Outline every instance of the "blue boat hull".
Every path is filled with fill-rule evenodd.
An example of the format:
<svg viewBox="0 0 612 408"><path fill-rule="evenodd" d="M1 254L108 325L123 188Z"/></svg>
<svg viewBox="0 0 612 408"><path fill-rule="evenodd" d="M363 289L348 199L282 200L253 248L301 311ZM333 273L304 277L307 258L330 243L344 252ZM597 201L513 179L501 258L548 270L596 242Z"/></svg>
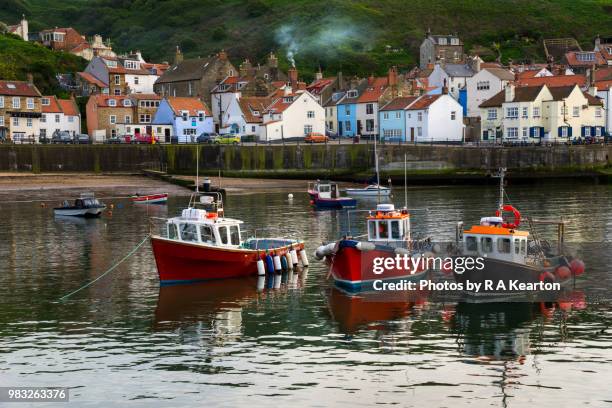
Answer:
<svg viewBox="0 0 612 408"><path fill-rule="evenodd" d="M355 207L357 203L356 199L350 198L328 199L313 198L313 202L317 208L322 208L339 209L347 207Z"/></svg>

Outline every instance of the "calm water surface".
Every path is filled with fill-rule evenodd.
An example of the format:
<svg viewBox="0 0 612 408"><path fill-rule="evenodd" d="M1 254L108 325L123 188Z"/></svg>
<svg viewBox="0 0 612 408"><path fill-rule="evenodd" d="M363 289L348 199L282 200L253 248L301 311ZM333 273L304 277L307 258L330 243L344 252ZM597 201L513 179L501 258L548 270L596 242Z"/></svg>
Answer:
<svg viewBox="0 0 612 408"><path fill-rule="evenodd" d="M554 309L537 303L485 304L444 303L425 298L411 303L350 298L331 288L326 267L312 259L308 271L279 277L279 281L235 280L160 289L151 248L146 245L110 275L64 302L57 299L98 276L133 248L149 231L148 216L175 215L186 202L186 197L173 197L167 207L137 207L124 200L106 200L115 204L114 212L97 220L54 219L52 210L35 203L0 203L0 386L70 386L72 406L167 406L171 407L252 405L345 406L397 405L402 406L610 406L612 402L612 309L610 302L612 252L603 245L612 239L611 186L563 183L534 186L510 186L511 202L530 217L562 215L570 221L566 240L578 243L588 270L571 295L575 302L560 302ZM305 193L295 192L291 203L283 193L230 196L226 201L227 215L245 220L247 229L270 227L272 235L295 230L302 231L310 253L324 240L336 238L347 226L345 213L312 211ZM419 234L452 239L456 221L474 222L493 211L497 197L496 186L409 188L409 207L413 209L413 229ZM363 230L362 222L351 222L354 234ZM395 201L404 200L399 191Z"/></svg>

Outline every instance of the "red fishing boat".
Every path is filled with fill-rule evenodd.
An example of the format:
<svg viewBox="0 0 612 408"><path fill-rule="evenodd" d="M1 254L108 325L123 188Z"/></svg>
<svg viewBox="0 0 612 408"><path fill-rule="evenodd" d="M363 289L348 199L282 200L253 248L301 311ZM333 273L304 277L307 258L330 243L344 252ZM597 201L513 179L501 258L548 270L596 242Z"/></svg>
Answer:
<svg viewBox="0 0 612 408"><path fill-rule="evenodd" d="M377 290L385 290L382 283L395 283L418 282L425 279L430 269L426 261L429 251L429 241L412 241L410 235L410 215L407 209L396 210L393 204L378 204L376 210L370 211L366 219L368 232L366 241L356 240L349 236L344 237L339 241L320 246L315 253L315 257L320 260L325 258L330 264L330 273L338 287L350 292L355 292ZM395 261L398 255L403 259L399 264L386 260ZM382 265L393 263L393 267L385 267L381 271Z"/></svg>
<svg viewBox="0 0 612 408"><path fill-rule="evenodd" d="M133 196L131 196L131 200L135 203L140 204L163 204L167 202L168 197L168 193L162 193L158 194L142 195L137 194Z"/></svg>
<svg viewBox="0 0 612 408"><path fill-rule="evenodd" d="M303 242L285 238L254 238L242 239L240 226L243 222L236 219L224 217L221 194L213 196L196 193L191 197L189 207L183 210L180 216L167 219L162 234L152 236L151 241L161 285L261 275L294 268L300 263L306 267L308 263Z"/></svg>

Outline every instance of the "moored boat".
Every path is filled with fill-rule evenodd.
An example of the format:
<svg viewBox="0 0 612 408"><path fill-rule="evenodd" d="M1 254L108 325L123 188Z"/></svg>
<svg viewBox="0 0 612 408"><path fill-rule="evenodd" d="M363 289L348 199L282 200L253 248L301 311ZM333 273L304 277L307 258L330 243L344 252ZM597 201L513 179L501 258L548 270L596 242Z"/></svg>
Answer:
<svg viewBox="0 0 612 408"><path fill-rule="evenodd" d="M191 197L189 206L179 216L166 219L163 235L152 235L151 241L160 280L162 285L261 275L296 267L300 261L304 267L308 264L303 242L287 238L254 238L242 239L241 230L242 221L224 216L221 194L216 197L196 193Z"/></svg>
<svg viewBox="0 0 612 408"><path fill-rule="evenodd" d="M54 215L59 216L93 217L99 217L106 206L97 199L96 199L93 193L82 193L79 198L75 199L74 204L71 205L66 199L63 203L61 207L54 208Z"/></svg>
<svg viewBox="0 0 612 408"><path fill-rule="evenodd" d="M346 189L346 193L351 196L360 197L387 197L391 195L391 189L387 187L381 186L377 184L371 184L363 188L350 188Z"/></svg>
<svg viewBox="0 0 612 408"><path fill-rule="evenodd" d="M325 259L330 263L330 274L333 278L336 286L348 292L360 292L378 290L384 290L384 283L404 284L408 282L416 283L427 278L430 269L423 254L429 251L429 241L411 241L410 222L410 215L407 209L396 210L393 204L378 204L376 209L369 212L366 220L368 233L366 240L361 241L350 236L346 236L337 241L320 246L315 253L315 257L320 260ZM391 260L392 267L386 267L381 271L381 267L387 260ZM395 261L399 255L403 262L398 265Z"/></svg>
<svg viewBox="0 0 612 408"><path fill-rule="evenodd" d="M308 193L310 196L313 204L320 209L338 209L355 207L357 203L355 199L350 197L343 197L340 195L340 191L337 184L329 181L325 181L317 180L316 182L308 184Z"/></svg>
<svg viewBox="0 0 612 408"><path fill-rule="evenodd" d="M168 193L159 193L155 194L143 195L137 194L130 197L132 201L136 204L166 204L168 197Z"/></svg>

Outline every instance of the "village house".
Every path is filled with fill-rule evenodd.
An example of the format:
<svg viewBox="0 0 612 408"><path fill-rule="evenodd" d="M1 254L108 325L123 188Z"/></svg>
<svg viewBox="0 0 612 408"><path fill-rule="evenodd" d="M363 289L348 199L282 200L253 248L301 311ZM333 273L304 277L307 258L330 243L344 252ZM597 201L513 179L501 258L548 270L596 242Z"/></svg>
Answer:
<svg viewBox="0 0 612 408"><path fill-rule="evenodd" d="M469 64L463 63L459 64L451 63L453 64L446 63L448 64L435 64L434 68L428 79L428 86L438 88L447 88L450 95L457 100L461 99L460 95L462 91L466 92L467 83L468 79L475 75L477 71Z"/></svg>
<svg viewBox="0 0 612 408"><path fill-rule="evenodd" d="M51 138L57 132L64 131L68 132L73 136L81 133L81 117L78 108L74 99L59 99L55 96L42 96L41 103L42 114L40 120L40 128L39 133L41 138Z"/></svg>
<svg viewBox="0 0 612 408"><path fill-rule="evenodd" d="M164 72L162 76L155 81L154 92L165 97L197 97L205 101L207 105L211 106L211 91L222 81L227 77L235 76L238 72L237 70L229 60L227 54L223 51L213 56L207 58L187 59L183 60L183 56L177 46L176 56L174 64Z"/></svg>
<svg viewBox="0 0 612 408"><path fill-rule="evenodd" d="M604 59L605 59L608 66L612 65L612 37L601 38L600 36L597 36L595 40L594 47L594 51L599 51Z"/></svg>
<svg viewBox="0 0 612 408"><path fill-rule="evenodd" d="M596 94L603 101L606 120L606 134L610 135L612 132L612 67L607 67L595 71L590 89L590 94Z"/></svg>
<svg viewBox="0 0 612 408"><path fill-rule="evenodd" d="M71 27L63 28L56 28L43 30L39 32L39 36L41 43L45 46L54 50L68 52L81 57L89 61L94 57L93 50L85 37L81 35L78 31Z"/></svg>
<svg viewBox="0 0 612 408"><path fill-rule="evenodd" d="M214 126L211 112L204 102L197 98L191 97L174 97L170 96L162 99L156 112L152 122L152 126L163 128L164 134L164 140L168 137L176 137L178 143L186 143L195 142L198 136L203 133L212 133L214 130Z"/></svg>
<svg viewBox="0 0 612 408"><path fill-rule="evenodd" d="M263 121L264 114L266 110L275 101L269 97L242 97L238 100L239 108L240 108L238 117L229 119L232 125L229 133L234 134L253 135L259 140L263 139L265 135L263 134L264 130Z"/></svg>
<svg viewBox="0 0 612 408"><path fill-rule="evenodd" d="M93 56L97 56L107 58L116 58L117 56L115 52L113 51L111 43L109 39L105 42L102 36L96 33L91 39L89 43L91 48L93 52Z"/></svg>
<svg viewBox="0 0 612 408"><path fill-rule="evenodd" d="M298 140L303 138L310 133L314 133L325 134L325 113L323 108L318 102L316 98L307 91L300 90L294 93L291 87L287 87L283 96L276 99L266 110L263 117L263 129L259 140L267 142L285 140Z"/></svg>
<svg viewBox="0 0 612 408"><path fill-rule="evenodd" d="M340 99L336 103L337 125L337 134L341 137L354 137L359 134L357 114L357 105L360 95L364 92L368 85L368 79L353 79L348 85L348 89Z"/></svg>
<svg viewBox="0 0 612 408"><path fill-rule="evenodd" d="M31 74L27 82L21 81L14 81L0 80L0 140L11 140L16 143L34 142L38 141L40 125L41 109L41 95L39 91L33 83Z"/></svg>
<svg viewBox="0 0 612 408"><path fill-rule="evenodd" d="M338 101L343 98L346 93L347 92L342 90L332 94L330 98L322 105L325 110L326 133L327 131L330 135L339 136L338 122L337 105Z"/></svg>
<svg viewBox="0 0 612 408"><path fill-rule="evenodd" d="M128 96L122 95L111 95L98 94L90 96L86 106L86 116L88 133L94 142L102 142L112 137L122 136L121 130L125 129L125 126L133 123L133 105L132 101Z"/></svg>
<svg viewBox="0 0 612 408"><path fill-rule="evenodd" d="M511 71L503 68L482 68L475 73L472 77L467 78L466 91L467 89L467 117L480 117L480 112L479 105L492 97L499 92L504 89L507 84L514 81L515 77Z"/></svg>
<svg viewBox="0 0 612 408"><path fill-rule="evenodd" d="M19 23L15 25L11 25L7 26L8 33L16 35L20 37L25 41L29 41L29 25L27 20L23 14L23 16Z"/></svg>
<svg viewBox="0 0 612 408"><path fill-rule="evenodd" d="M126 135L132 137L137 137L147 135L152 136L156 136L160 142L170 142L170 136L166 139L163 131L158 132L152 124L152 120L160 104L161 99L160 95L152 94L135 93L128 95L132 109L131 117L129 122L121 123L117 124L117 130L119 135Z"/></svg>
<svg viewBox="0 0 612 408"><path fill-rule="evenodd" d="M600 51L570 51L565 54L563 61L575 74L585 74L594 67L602 67L608 65L606 60Z"/></svg>
<svg viewBox="0 0 612 408"><path fill-rule="evenodd" d="M542 141L553 142L566 142L573 139L594 136L602 136L605 131L605 121L602 101L598 98L581 90L578 85L555 87L549 87L545 85L522 87L508 85L505 89L481 104L482 140L487 141L494 141L499 138L505 142L514 142L533 143Z"/></svg>
<svg viewBox="0 0 612 408"><path fill-rule="evenodd" d="M405 109L406 128L406 141L421 143L458 143L462 142L464 137L463 110L461 105L453 98L447 94L443 93L438 95L422 95Z"/></svg>
<svg viewBox="0 0 612 408"><path fill-rule="evenodd" d="M429 64L434 64L438 63L445 64L462 64L465 60L463 43L457 35L434 35L428 30L424 39L420 46L420 51L419 68L426 69Z"/></svg>
<svg viewBox="0 0 612 408"><path fill-rule="evenodd" d="M585 75L579 74L572 74L570 75L549 75L529 77L519 77L515 82L515 86L538 86L545 85L549 87L553 87L577 85L584 88L587 84L587 79Z"/></svg>
<svg viewBox="0 0 612 408"><path fill-rule="evenodd" d="M89 96L95 94L110 94L109 85L88 72L77 72L75 80L76 84L76 88L80 96Z"/></svg>
<svg viewBox="0 0 612 408"><path fill-rule="evenodd" d="M332 97L332 95L344 89L345 84L344 83L342 72L338 72L337 76L333 77L324 77L321 68L315 75L314 81L305 88L312 95L316 97L320 105L325 105Z"/></svg>
<svg viewBox="0 0 612 408"><path fill-rule="evenodd" d="M406 110L419 96L409 96L407 97L399 97L394 99L382 106L379 112L380 134L381 140L394 141L407 141L406 132ZM415 142L414 138L410 141Z"/></svg>

